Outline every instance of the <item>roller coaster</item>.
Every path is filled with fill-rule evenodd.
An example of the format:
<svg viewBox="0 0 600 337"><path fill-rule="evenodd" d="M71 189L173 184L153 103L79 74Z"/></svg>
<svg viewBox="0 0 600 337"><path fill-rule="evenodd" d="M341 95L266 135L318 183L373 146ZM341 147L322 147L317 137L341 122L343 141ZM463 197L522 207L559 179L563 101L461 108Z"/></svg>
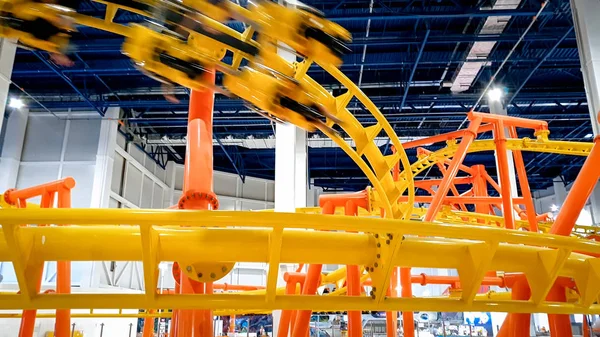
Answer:
<svg viewBox="0 0 600 337"><path fill-rule="evenodd" d="M123 50L141 71L162 82L192 88L188 129L188 144L184 191L179 203L169 210L95 209L72 209L70 199L75 183L72 177L29 188L7 190L0 200L0 261L13 262L20 292L0 294L0 310L22 310L20 337L31 337L38 309L56 309L55 337L70 337L71 309L89 309L92 318L96 309L145 309L137 316L147 317L144 337L152 334L153 317L163 317L162 310L173 309L173 337L213 336L211 316L244 314L282 310L277 337L304 337L308 333L311 311L346 311L349 318L348 337L362 337L360 314L362 310L387 311L388 337L396 337L397 311L403 311L404 336L414 336L412 311L497 311L509 313L498 336L529 336L530 313L548 313L553 336L572 336L569 314L600 314L600 245L596 228L575 225L576 220L600 175L600 139L585 143L550 140L547 122L469 111L467 128L402 144L391 125L367 96L338 69L351 34L309 6L260 2L248 9L228 1L96 0L107 6L104 19L85 16L59 4L13 0L1 2L1 36L16 39L21 46L56 53L67 52L71 32L80 24L125 36ZM243 99L258 113L274 121L294 124L309 131L320 131L334 141L360 167L372 185L362 192L321 196L319 208L297 209L296 213L218 211L218 199L212 190L212 91ZM521 152L526 151L588 157L556 219L536 213ZM144 294L99 294L71 293L70 263L74 261L143 261ZM229 273L237 262L269 263L265 289L241 289L214 294L215 282ZM496 150L499 181L494 180L482 165L462 165L467 153ZM346 91L335 97L306 73L315 64L335 78ZM157 291L158 264L163 261L175 261L173 274L177 282L174 290L163 293ZM55 293L39 293L45 261L57 261L57 287ZM413 297L411 284L448 284L450 296ZM363 126L346 107L356 99L371 113L377 123ZM118 9L144 15L150 23L123 25L112 22ZM410 275L413 267L456 269L458 277ZM307 264L307 270L284 274L285 287L277 287L280 264ZM516 196L510 185L508 151L512 152L521 194ZM290 64L276 53L283 43L302 60ZM394 153L386 154L375 144L375 137L388 137ZM443 173L443 179L425 179L419 175L434 165ZM238 32L224 24L231 18L247 23L246 31ZM333 273L322 274L322 264L346 265ZM318 287L335 283L336 291L318 296ZM497 286L510 292L480 292L481 286ZM532 138L517 138L517 128L531 131ZM418 147L416 160L411 161L404 150ZM447 147L431 152L426 146L444 142ZM215 84L215 72L224 73L223 83ZM479 135L492 132L493 140L478 139ZM234 54L230 63L222 62L227 52ZM467 192L459 193L456 185L470 186ZM39 206L28 201L33 197L42 197ZM242 248L252 241L254 250ZM490 186L499 196L488 195ZM343 138L351 137L353 146Z"/></svg>

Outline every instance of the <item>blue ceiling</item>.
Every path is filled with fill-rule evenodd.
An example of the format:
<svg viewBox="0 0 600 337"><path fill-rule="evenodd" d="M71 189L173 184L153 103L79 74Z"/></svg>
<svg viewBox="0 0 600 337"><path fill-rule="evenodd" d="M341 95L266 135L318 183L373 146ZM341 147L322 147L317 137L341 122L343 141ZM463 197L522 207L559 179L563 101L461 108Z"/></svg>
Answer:
<svg viewBox="0 0 600 337"><path fill-rule="evenodd" d="M372 0L373 10L369 12L370 0L312 0L307 3L325 12L328 17L346 27L353 34L352 53L344 57L343 72L356 83L361 82L364 91L383 112L401 137L433 135L456 130L463 123L466 113L476 101L492 75L525 30L540 7L540 1L523 0L516 10L487 10L493 4L488 0L473 1L457 0ZM73 68L62 68L49 63L46 54L18 50L12 80L41 102L47 109L92 108L102 114L108 106L124 107L125 124L137 133L150 137L166 136L179 137L185 135L188 98L185 90L180 89L179 104L168 103L163 98L159 84L138 72L120 51L122 38L112 34L81 26L74 39ZM547 6L499 75L498 83L506 87L511 102L508 106L509 115L542 119L549 122L552 138L591 141L586 136L591 130L569 2L564 0L553 0ZM349 158L337 148L310 148L309 153L309 176L315 179L315 184L330 189L363 189L368 182ZM265 138L273 135L273 129L269 122L248 111L241 101L217 96L215 105L214 130L216 138L235 137ZM274 178L274 149L250 149L234 146L215 146L214 161L216 169L252 176ZM582 161L557 155L525 154L525 160L531 160L528 171L534 189L552 185L551 178L561 175L568 183L576 176ZM452 81L473 43L479 41L498 41L469 91L454 95L443 83ZM478 35L483 23L489 15L511 17L502 35ZM312 67L308 73L323 85L331 87L335 94L340 91L337 82L320 68ZM103 17L104 5L83 1L79 12L98 17ZM489 167L495 166L493 154L468 155L467 164L482 163ZM354 114L365 124L375 122L360 104L355 104ZM141 22L140 16L125 12L118 12L115 22ZM241 23L231 22L232 27L241 31ZM172 149L160 148L174 159ZM184 147L173 147L183 157ZM438 176L439 172L432 170L428 177ZM22 94L13 86L13 95ZM412 151L408 153L414 161L416 154ZM413 72L412 85L407 85Z"/></svg>

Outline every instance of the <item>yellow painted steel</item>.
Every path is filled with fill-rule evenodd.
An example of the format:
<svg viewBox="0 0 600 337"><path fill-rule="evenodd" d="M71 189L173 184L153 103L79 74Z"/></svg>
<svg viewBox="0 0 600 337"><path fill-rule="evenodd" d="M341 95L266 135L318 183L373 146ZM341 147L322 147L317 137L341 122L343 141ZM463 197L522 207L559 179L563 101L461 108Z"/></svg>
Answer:
<svg viewBox="0 0 600 337"><path fill-rule="evenodd" d="M512 312L546 311L556 313L600 313L600 306L593 303L600 291L600 259L582 253L600 256L600 243L575 238L467 225L443 225L421 221L416 227L413 221L302 214L244 212L96 209L2 209L0 215L3 227L0 239L0 261L10 261L15 264L20 283L29 287L37 281L28 271L45 260L69 260L73 261L110 260L145 261L144 252L157 258L149 263L178 260L193 256L199 261L269 262L268 248L273 232L280 230L282 243L279 260L283 263L310 263L360 265L372 266L381 237L389 233L400 240L397 253L379 261L390 266L445 268L457 269L462 287L461 299L373 299L369 297L276 295L267 301L264 294L167 295L109 294L40 294L0 295L0 309L37 308L200 308L251 310L289 309L338 310L422 310L429 308L452 311L471 310L492 310ZM532 284L533 302L480 299L475 296L482 277L481 270L499 270L525 273ZM546 291L558 276L574 278L581 295L577 303L550 304L544 301ZM18 223L71 223L71 226L13 227ZM150 231L155 235L155 243L147 253L143 244L143 233ZM333 280L343 275L343 270L325 278ZM253 250L243 248L247 242L253 242ZM144 266L144 273L154 270L152 266ZM369 270L370 277L376 282L376 274ZM297 229L310 229L318 231L303 231Z"/></svg>
<svg viewBox="0 0 600 337"><path fill-rule="evenodd" d="M262 312L275 309L308 309L321 311L374 310L502 311L506 312L599 313L600 273L600 243L574 238L492 228L493 224L503 226L503 221L494 217L449 211L440 212L436 223L408 221L423 214L425 210L413 207L415 198L414 177L440 160L451 158L457 148L456 141L449 141L446 148L424 156L411 164L394 130L379 110L357 86L336 67L337 63L321 52L292 65L286 63L269 48L252 40L254 26L241 33L220 23L224 13L208 8L207 16L197 19L212 29L256 48L261 47L260 60L284 77L296 81L306 97L294 97L305 104L317 102L321 110L327 112L325 123L313 125L329 137L352 158L374 186L368 189L369 206L364 215L377 215L383 209L385 219L309 214L315 210L305 209L306 214L288 214L265 212L221 212L108 209L0 209L0 261L12 262L21 290L21 294L0 294L0 310L24 309L95 308L214 309L221 312ZM144 294L35 294L43 261L83 261L143 261L145 284L156 284L158 263L164 261L222 262L267 262L271 267L267 276L267 289L242 294L170 295L157 294L148 286ZM282 288L276 288L278 263L304 263L358 265L368 270L361 279L371 278L374 290L373 297L336 296L345 292L344 286L328 296L285 295ZM456 298L386 298L384 290L388 288L392 267L452 268L457 270L462 288ZM477 296L476 292L487 270L525 273L532 288L532 299L528 301L512 301L504 295ZM193 32L187 44L167 39L166 44L179 48L181 58L200 52L201 44L216 52L215 60L208 62L224 72L235 73L244 59L256 62L247 54ZM546 133L540 133L536 139L508 139L507 149L586 156L592 144L548 140ZM118 8L146 16L153 16L152 10L144 10L98 1L107 5L105 20L72 14L77 23L139 40L146 32L136 34L135 28L112 23ZM547 303L544 298L558 276L574 278L579 292L571 303ZM313 63L330 73L347 92L335 97L306 74ZM347 108L352 99L358 100L372 115L377 123L364 127ZM375 137L388 137L397 153L385 156L375 142ZM494 150L496 145L491 141L474 141L468 153ZM252 103L259 105L283 90L273 85L262 98ZM341 269L324 277L322 282L337 282L346 272ZM390 170L399 161L402 168L399 181L394 181ZM225 49L234 52L231 66L220 61ZM352 146L331 128L337 124L351 138ZM264 71L257 71L254 80L247 79L246 88L260 79L267 82ZM232 12L249 18L254 14L239 7L231 7ZM291 115L286 120L307 128L312 126ZM245 92L241 82L237 94L248 100L252 91ZM595 234L595 229L579 228L581 236ZM171 80L193 87L198 83L186 82L180 77ZM272 23L254 17L260 27L265 27ZM73 225L39 227L22 225L49 224ZM148 59L147 55L137 55L137 61ZM286 36L290 38L289 31L275 31ZM201 0L196 6L211 5ZM132 56L136 50L125 46ZM156 73L163 73L169 69L157 69ZM405 194L407 201L397 202Z"/></svg>

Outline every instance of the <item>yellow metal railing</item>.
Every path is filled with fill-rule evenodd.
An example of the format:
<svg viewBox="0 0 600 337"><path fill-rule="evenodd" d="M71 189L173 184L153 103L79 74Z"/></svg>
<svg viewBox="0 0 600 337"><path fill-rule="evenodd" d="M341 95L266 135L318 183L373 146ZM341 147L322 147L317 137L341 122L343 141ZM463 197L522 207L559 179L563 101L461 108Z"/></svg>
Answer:
<svg viewBox="0 0 600 337"><path fill-rule="evenodd" d="M295 309L330 310L424 310L431 307L441 311L490 310L511 312L600 313L600 305L594 304L600 290L600 260L591 255L600 255L600 244L575 238L468 225L441 225L437 223L322 215L253 212L183 211L107 209L0 209L3 228L0 234L0 260L13 262L20 285L29 287L37 281L32 272L43 260L98 261L144 261L144 273L156 273L159 261L181 261L193 256L195 261L268 262L276 252L268 248L276 229L280 231L282 244L278 260L283 263L305 263L365 265L372 280L376 277L375 269L382 265L458 269L462 291L460 298L384 298L380 301L367 297L275 295L275 287L268 287L265 294L164 295L128 294L35 294L31 292L11 295L0 295L0 309L53 308L182 308L248 310ZM531 301L519 301L475 298L475 294L487 269L525 273L530 282L533 294ZM577 303L549 303L544 300L547 289L558 276L574 278L581 295ZM396 239L399 243L397 255L376 255L381 246L391 246ZM21 227L22 223L71 223L71 226ZM154 244L144 246L144 239ZM245 249L250 243L254 249Z"/></svg>

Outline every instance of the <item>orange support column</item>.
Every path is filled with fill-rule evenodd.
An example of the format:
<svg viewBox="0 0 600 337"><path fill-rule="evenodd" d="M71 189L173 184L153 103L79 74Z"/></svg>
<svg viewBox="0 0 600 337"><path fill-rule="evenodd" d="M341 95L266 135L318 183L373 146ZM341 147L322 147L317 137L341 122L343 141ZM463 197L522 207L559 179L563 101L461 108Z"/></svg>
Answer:
<svg viewBox="0 0 600 337"><path fill-rule="evenodd" d="M188 116L188 128L187 143L184 173L183 194L177 206L181 209L213 210L218 208L218 200L213 191L213 155L212 124L214 100L214 92L207 89L202 91L192 90L190 97L190 104ZM181 310L178 315L178 337L213 337L212 310ZM182 273L181 284L181 293L186 294L198 292L203 293L207 290L212 293L212 287L191 280ZM207 74L209 83L214 83L215 73L213 71Z"/></svg>
<svg viewBox="0 0 600 337"><path fill-rule="evenodd" d="M398 317L398 313L395 311L387 311L386 314L386 333L387 337L397 337ZM387 296L391 298L397 297L397 292L396 288L398 287L398 272L399 268L394 266L391 278L390 285L387 291Z"/></svg>
<svg viewBox="0 0 600 337"><path fill-rule="evenodd" d="M313 295L316 293L320 280L322 265L320 264L309 264L306 278L302 290L302 295ZM309 336L309 325L312 312L311 310L298 310L295 316L295 320L293 320L292 337L302 337ZM331 202L326 202L322 209L322 213L331 215L335 213L335 205Z"/></svg>
<svg viewBox="0 0 600 337"><path fill-rule="evenodd" d="M411 298L412 296L411 268L400 268L401 285L402 287L401 294L403 298ZM414 337L414 321L413 312L405 311L402 312L403 320L403 327L404 337Z"/></svg>
<svg viewBox="0 0 600 337"><path fill-rule="evenodd" d="M517 313L519 314L510 314L511 337L529 336L530 330L531 314ZM516 281L512 288L512 292L511 297L514 300L525 300L529 299L531 295L527 280L524 276Z"/></svg>
<svg viewBox="0 0 600 337"><path fill-rule="evenodd" d="M594 145L588 157L582 167L557 216L556 220L552 226L550 232L551 234L566 235L570 235L571 232L580 213L588 199L600 177L600 171L598 167L600 164L600 135L594 139Z"/></svg>
<svg viewBox="0 0 600 337"><path fill-rule="evenodd" d="M572 329L569 315L564 315L548 314L548 319L550 327L550 333L551 337L573 337ZM555 283L548 294L546 300L550 302L566 302L566 292L565 287L557 283Z"/></svg>
<svg viewBox="0 0 600 337"><path fill-rule="evenodd" d="M71 261L57 261L57 267L56 290L57 294L67 294L71 293ZM71 333L71 318L69 309L56 309L55 334L56 337L70 337ZM70 188L62 186L58 191L58 208L71 208L71 199Z"/></svg>
<svg viewBox="0 0 600 337"><path fill-rule="evenodd" d="M530 225L530 231L534 232L538 232L537 214L536 213L530 188L528 181L527 174L521 150L513 150L513 160L515 165L522 196L524 200L525 206L525 211L527 215L527 219ZM519 138L515 127L511 127L509 130L509 136L512 138Z"/></svg>
<svg viewBox="0 0 600 337"><path fill-rule="evenodd" d="M453 181L457 174L461 163L462 163L467 153L469 147L477 135L477 131L481 122L481 118L477 118L472 120L468 128L464 131L464 135L452 160L443 178L437 191L433 197L432 201L425 216L425 221L433 221L441 208L443 200L445 199L449 190L453 183Z"/></svg>
<svg viewBox="0 0 600 337"><path fill-rule="evenodd" d="M142 337L152 337L154 336L155 318L153 317L146 317L144 320ZM149 314L152 314L156 311L151 309L150 311L149 309Z"/></svg>
<svg viewBox="0 0 600 337"><path fill-rule="evenodd" d="M278 331L277 337L288 337L290 330L293 330L292 320L297 312L293 310L282 310ZM301 284L305 276L299 272L299 270L295 273L284 273L283 277L286 284L285 295L292 295L296 293L297 284Z"/></svg>
<svg viewBox="0 0 600 337"><path fill-rule="evenodd" d="M494 135L496 146L496 152L498 164L498 168L503 208L503 216L505 220L505 229L515 229L515 225L513 209L513 201L511 193L511 185L509 171L509 164L507 152L506 141L507 141L504 128L504 124L500 121L495 126L494 131Z"/></svg>
<svg viewBox="0 0 600 337"><path fill-rule="evenodd" d="M358 265L347 265L347 296L360 296L361 292L360 287L360 271ZM362 315L361 311L348 311L348 337L362 337ZM347 200L345 207L345 215L350 216L358 216L358 206L351 200Z"/></svg>
<svg viewBox="0 0 600 337"><path fill-rule="evenodd" d="M476 174L475 174L473 182L473 192L476 197L488 197L487 182L484 174L486 173L484 165L474 165L473 168ZM475 204L475 209L477 213L485 214L489 214L489 203L480 202Z"/></svg>

